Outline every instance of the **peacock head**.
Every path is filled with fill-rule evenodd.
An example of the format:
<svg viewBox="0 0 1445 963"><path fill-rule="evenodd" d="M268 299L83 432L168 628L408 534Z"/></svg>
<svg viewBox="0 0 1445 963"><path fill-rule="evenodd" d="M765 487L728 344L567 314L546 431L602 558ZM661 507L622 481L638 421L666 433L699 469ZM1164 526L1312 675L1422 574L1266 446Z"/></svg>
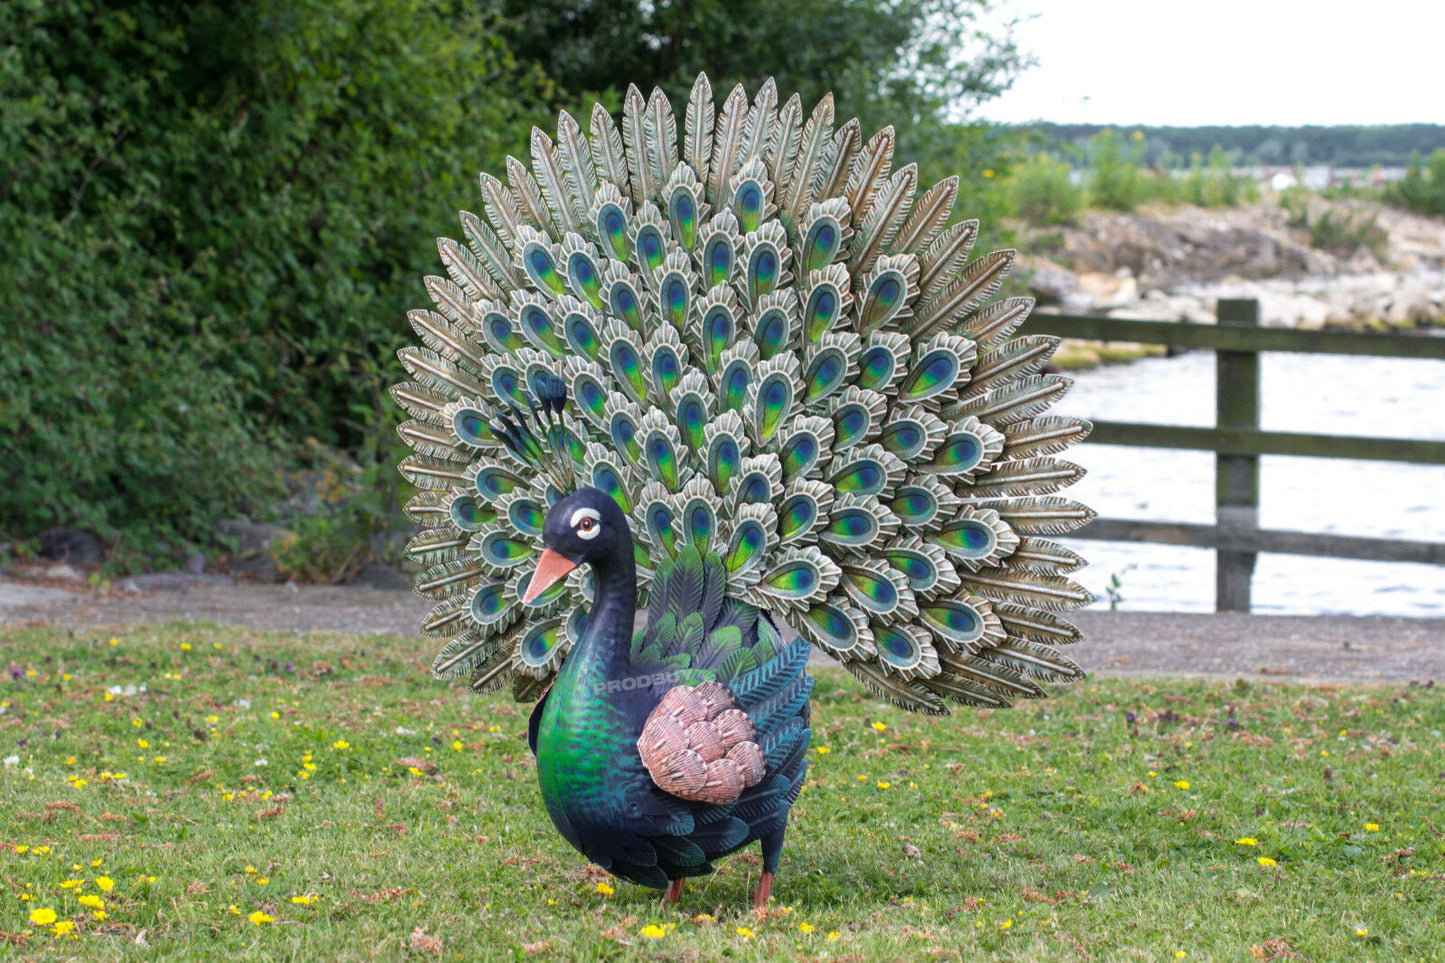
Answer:
<svg viewBox="0 0 1445 963"><path fill-rule="evenodd" d="M523 597L524 602L531 601L578 566L587 562L595 566L615 560L632 560L631 532L624 513L612 498L598 488L584 487L559 500L549 511L544 523L542 538L543 550L536 569Z"/></svg>

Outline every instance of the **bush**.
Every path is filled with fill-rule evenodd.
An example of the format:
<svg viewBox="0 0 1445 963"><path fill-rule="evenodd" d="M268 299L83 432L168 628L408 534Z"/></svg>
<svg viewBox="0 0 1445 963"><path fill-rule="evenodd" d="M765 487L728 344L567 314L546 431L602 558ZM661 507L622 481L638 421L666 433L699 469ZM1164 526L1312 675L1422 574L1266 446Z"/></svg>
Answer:
<svg viewBox="0 0 1445 963"><path fill-rule="evenodd" d="M1308 231L1311 247L1342 257L1349 257L1362 247L1378 258L1383 257L1388 248L1388 232L1378 224L1378 211L1355 209L1329 204L1317 198L1304 188L1294 188L1280 194L1280 203L1286 214L1286 227Z"/></svg>
<svg viewBox="0 0 1445 963"><path fill-rule="evenodd" d="M403 312L424 298L418 278L436 270L435 236L455 232L454 211L471 203L475 172L522 148L530 122L549 110L546 81L512 63L485 12L411 0L235 4L224 0L179 5L149 0L122 5L89 0L0 4L0 35L22 42L0 50L0 218L0 303L6 304L6 349L0 357L0 424L7 484L0 489L0 530L20 537L59 522L94 529L123 551L179 557L187 544L207 541L213 519L267 505L276 492L277 467L293 455L285 439L313 435L329 445L375 447L393 408L383 389L402 375L393 351L407 340Z"/></svg>
<svg viewBox="0 0 1445 963"><path fill-rule="evenodd" d="M1201 207L1234 207L1244 203L1254 203L1260 199L1259 186L1253 179L1235 174L1231 156L1221 148L1217 146L1211 151L1207 167L1203 165L1199 154L1192 155L1189 173L1183 178L1181 195L1185 201Z"/></svg>
<svg viewBox="0 0 1445 963"><path fill-rule="evenodd" d="M1061 224L1075 224L1084 208L1084 191L1073 179L1070 165L1047 154L1035 154L1016 167L1012 173L1008 186L1010 203L1016 215L1034 225Z"/></svg>
<svg viewBox="0 0 1445 963"><path fill-rule="evenodd" d="M1430 216L1445 217L1445 150L1437 150L1432 154L1427 163L1423 163L1418 153L1413 156L1404 176L1386 189L1385 197L1388 202L1414 212Z"/></svg>
<svg viewBox="0 0 1445 963"><path fill-rule="evenodd" d="M1092 163L1092 174L1089 181L1089 199L1092 206L1129 213L1151 198L1148 181L1138 164L1142 155L1142 139L1136 138L1132 148L1126 148L1123 141L1115 131L1108 129L1090 139L1088 154Z"/></svg>

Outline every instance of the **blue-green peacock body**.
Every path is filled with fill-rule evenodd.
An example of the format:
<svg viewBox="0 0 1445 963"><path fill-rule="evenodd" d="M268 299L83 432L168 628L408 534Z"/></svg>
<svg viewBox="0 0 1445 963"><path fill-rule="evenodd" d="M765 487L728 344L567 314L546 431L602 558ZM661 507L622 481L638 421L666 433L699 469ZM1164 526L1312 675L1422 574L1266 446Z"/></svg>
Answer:
<svg viewBox="0 0 1445 963"><path fill-rule="evenodd" d="M399 430L416 451L400 467L419 491L407 509L425 528L409 548L425 566L417 591L437 602L423 630L449 639L432 669L485 692L510 682L517 700L539 700L531 729L544 800L557 827L585 855L626 878L658 887L711 870L711 859L761 839L769 879L807 764L807 642L834 656L876 694L915 711L945 713L947 701L1002 707L1082 674L1057 648L1079 634L1059 613L1092 600L1068 575L1083 560L1049 539L1089 521L1091 510L1058 494L1082 473L1056 455L1089 432L1087 422L1044 414L1069 382L1043 370L1057 339L1015 335L1033 304L1023 297L992 301L1014 258L1010 250L970 258L977 222L952 220L956 178L921 190L915 165L894 168L892 128L864 140L856 120L835 125L830 97L806 114L797 95L781 104L771 80L750 101L740 86L718 107L700 75L687 105L681 131L665 96L628 89L620 124L598 106L586 133L564 112L554 140L534 129L530 166L509 158L506 183L482 174L485 219L463 212L464 243L439 241L447 276L426 279L435 308L410 314L422 344L400 352L412 379L392 391L411 417ZM650 600L648 627L633 638L632 614Z"/></svg>

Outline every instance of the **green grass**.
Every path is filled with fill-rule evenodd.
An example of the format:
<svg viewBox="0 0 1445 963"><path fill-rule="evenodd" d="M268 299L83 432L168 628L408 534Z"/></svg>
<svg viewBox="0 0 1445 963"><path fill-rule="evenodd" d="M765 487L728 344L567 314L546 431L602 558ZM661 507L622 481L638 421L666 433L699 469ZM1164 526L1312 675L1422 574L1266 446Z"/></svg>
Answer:
<svg viewBox="0 0 1445 963"><path fill-rule="evenodd" d="M678 908L664 907L655 894L592 871L554 832L540 806L525 738L527 707L427 680L430 647L409 641L181 627L138 627L118 635L9 628L3 645L11 672L0 677L0 756L18 756L0 771L0 956L98 959L386 959L435 956L460 959L1044 959L1253 960L1298 953L1309 959L1439 959L1445 931L1445 772L1445 695L1423 687L1368 688L1092 680L1053 700L1003 712L968 710L939 720L883 707L848 677L824 672L817 688L811 779L796 807L770 914L759 921L746 908L758 861L747 853L689 888ZM75 926L67 935L28 919L46 908ZM103 922L81 899L105 904Z"/></svg>

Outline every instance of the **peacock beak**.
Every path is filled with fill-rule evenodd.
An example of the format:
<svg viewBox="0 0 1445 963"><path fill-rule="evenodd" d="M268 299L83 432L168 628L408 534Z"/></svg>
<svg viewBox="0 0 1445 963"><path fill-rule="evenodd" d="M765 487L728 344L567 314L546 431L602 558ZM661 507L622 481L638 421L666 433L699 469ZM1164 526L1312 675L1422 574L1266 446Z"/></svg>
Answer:
<svg viewBox="0 0 1445 963"><path fill-rule="evenodd" d="M564 577L579 564L549 549L544 549L541 555L536 569L522 598L523 603L529 603L551 586Z"/></svg>

